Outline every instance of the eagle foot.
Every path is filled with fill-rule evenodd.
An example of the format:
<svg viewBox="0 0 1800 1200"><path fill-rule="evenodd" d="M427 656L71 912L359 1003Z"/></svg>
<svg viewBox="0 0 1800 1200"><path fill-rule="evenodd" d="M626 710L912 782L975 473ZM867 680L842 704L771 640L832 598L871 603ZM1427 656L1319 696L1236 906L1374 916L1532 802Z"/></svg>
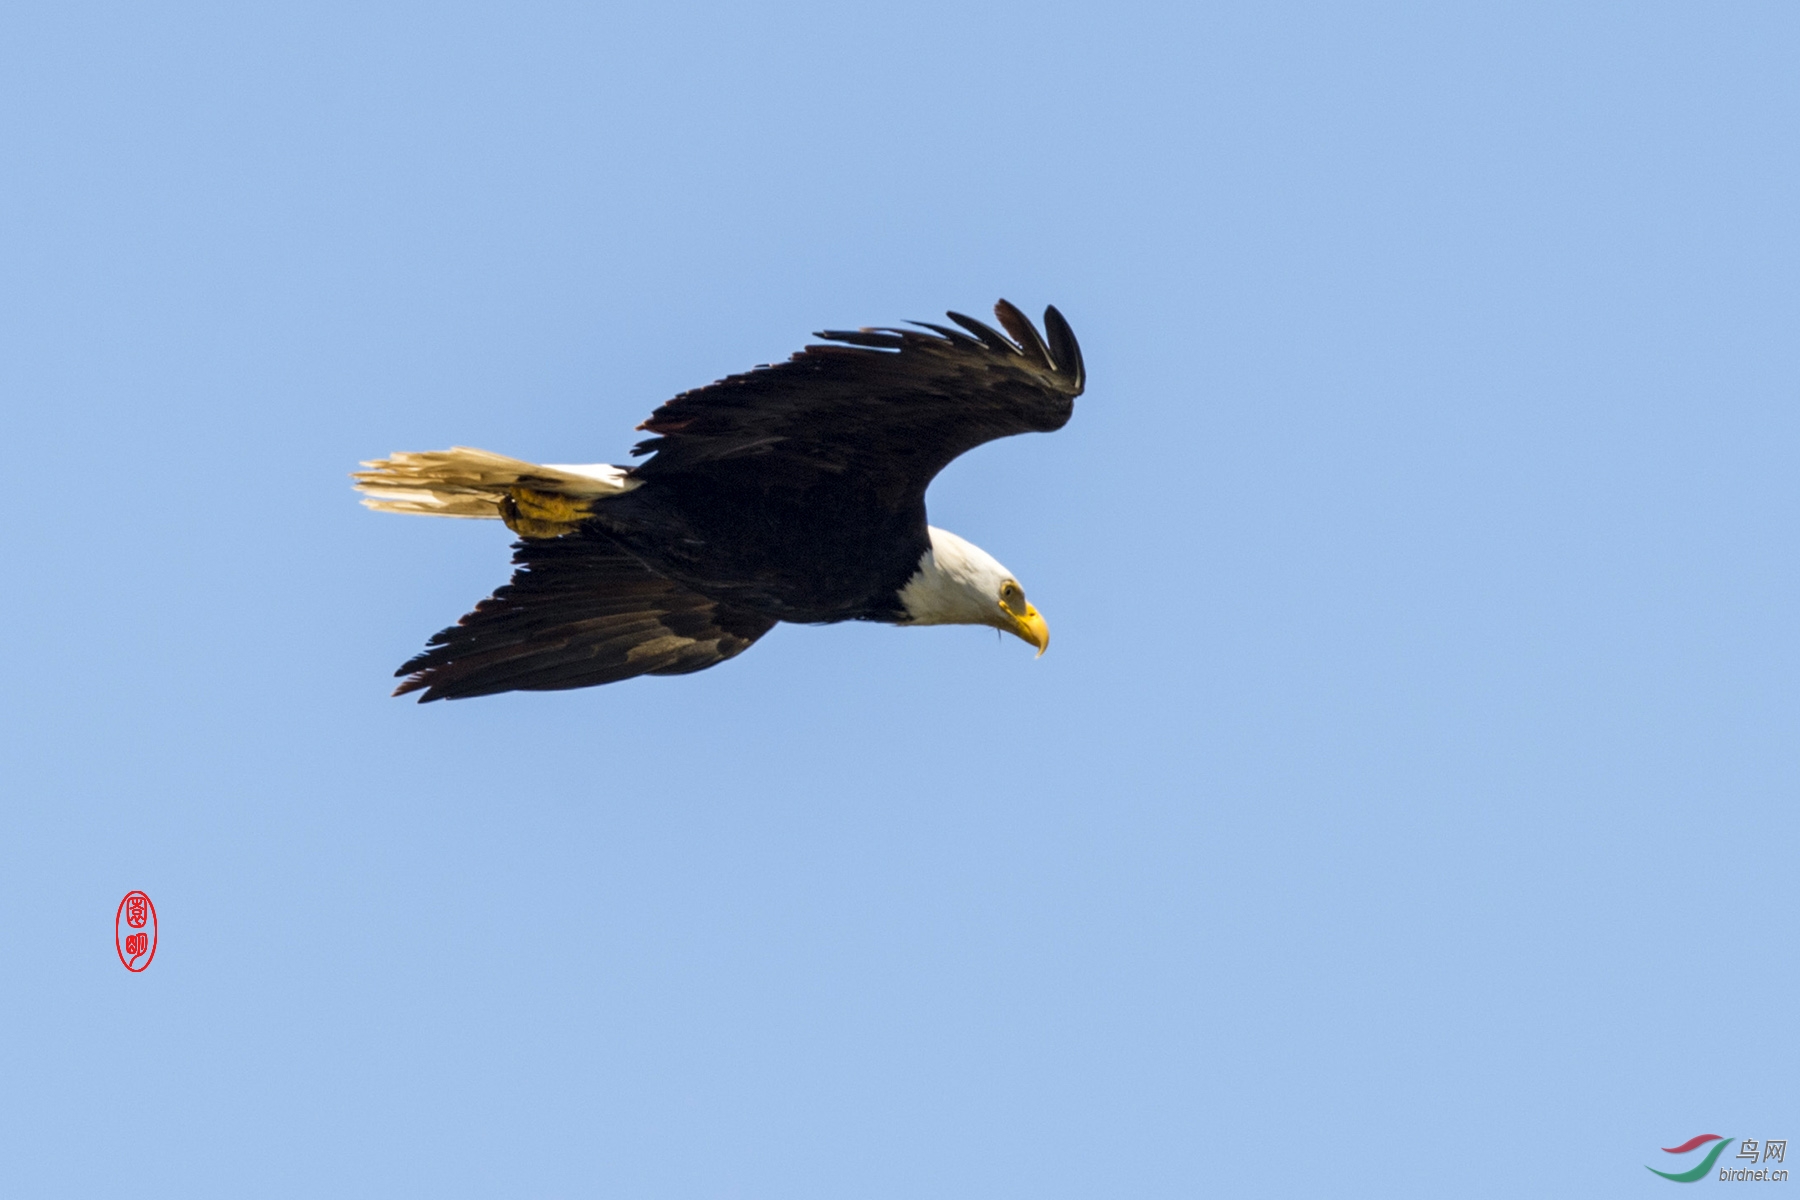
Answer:
<svg viewBox="0 0 1800 1200"><path fill-rule="evenodd" d="M510 530L524 538L539 539L556 538L575 531L592 512L587 502L552 493L538 491L521 486L514 486L500 499L498 506L501 518Z"/></svg>

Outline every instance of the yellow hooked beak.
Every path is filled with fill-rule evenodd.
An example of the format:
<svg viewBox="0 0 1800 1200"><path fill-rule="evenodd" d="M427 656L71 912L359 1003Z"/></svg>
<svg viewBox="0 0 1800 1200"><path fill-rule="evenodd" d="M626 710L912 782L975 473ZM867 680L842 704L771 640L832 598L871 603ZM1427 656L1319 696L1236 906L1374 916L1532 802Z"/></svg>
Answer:
<svg viewBox="0 0 1800 1200"><path fill-rule="evenodd" d="M1037 657L1041 657L1049 645L1049 633L1047 624L1034 606L1027 602L1024 606L1024 612L1020 614L1003 604L1001 608L1004 629L1037 648Z"/></svg>

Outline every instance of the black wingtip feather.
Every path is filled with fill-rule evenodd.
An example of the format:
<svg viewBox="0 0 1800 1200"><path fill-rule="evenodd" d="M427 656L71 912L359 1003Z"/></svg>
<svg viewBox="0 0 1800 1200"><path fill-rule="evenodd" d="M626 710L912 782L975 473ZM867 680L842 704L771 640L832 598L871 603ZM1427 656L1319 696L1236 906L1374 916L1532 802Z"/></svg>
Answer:
<svg viewBox="0 0 1800 1200"><path fill-rule="evenodd" d="M986 324L968 316L951 310L946 315L952 320L974 335L991 350L1001 353L1015 353L1019 350L1000 333Z"/></svg>
<svg viewBox="0 0 1800 1200"><path fill-rule="evenodd" d="M952 343L971 347L981 345L978 341L960 330L929 322L907 322L910 324L929 331Z"/></svg>
<svg viewBox="0 0 1800 1200"><path fill-rule="evenodd" d="M1080 394L1085 385L1085 370L1079 344L1069 324L1054 305L1047 307L1044 314L1045 331L1048 338L1050 354L1059 372L1072 376L1075 394Z"/></svg>
<svg viewBox="0 0 1800 1200"><path fill-rule="evenodd" d="M1001 298L994 307L996 318L1016 343L1023 355L1045 369L1054 370L1054 364L1048 348L1032 322L1015 306Z"/></svg>

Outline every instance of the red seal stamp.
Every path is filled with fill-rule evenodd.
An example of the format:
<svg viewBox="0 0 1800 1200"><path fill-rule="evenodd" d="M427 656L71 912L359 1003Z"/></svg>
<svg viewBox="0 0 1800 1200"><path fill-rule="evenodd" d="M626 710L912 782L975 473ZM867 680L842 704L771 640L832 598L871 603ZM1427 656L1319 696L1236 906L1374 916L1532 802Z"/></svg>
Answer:
<svg viewBox="0 0 1800 1200"><path fill-rule="evenodd" d="M131 972L141 972L148 967L156 952L158 927L155 909L146 893L133 890L121 900L115 918L115 942L121 963Z"/></svg>

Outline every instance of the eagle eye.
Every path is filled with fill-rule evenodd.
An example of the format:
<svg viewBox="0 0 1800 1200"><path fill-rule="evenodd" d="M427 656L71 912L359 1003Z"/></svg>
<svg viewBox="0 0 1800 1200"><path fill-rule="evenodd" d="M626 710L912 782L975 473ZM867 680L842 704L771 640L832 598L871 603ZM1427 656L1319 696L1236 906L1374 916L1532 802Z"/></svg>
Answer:
<svg viewBox="0 0 1800 1200"><path fill-rule="evenodd" d="M1025 606L1024 593L1017 583L1008 579L1002 586L1000 594L1000 601L1002 605L1009 609L1022 612Z"/></svg>

